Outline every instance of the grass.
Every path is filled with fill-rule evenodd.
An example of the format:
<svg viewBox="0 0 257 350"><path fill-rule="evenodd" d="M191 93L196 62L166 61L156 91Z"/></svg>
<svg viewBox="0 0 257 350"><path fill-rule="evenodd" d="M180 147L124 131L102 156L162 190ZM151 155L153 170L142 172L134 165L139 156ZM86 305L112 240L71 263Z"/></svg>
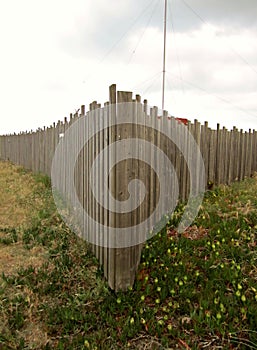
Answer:
<svg viewBox="0 0 257 350"><path fill-rule="evenodd" d="M115 293L109 289L103 278L102 271L88 249L87 244L69 230L61 220L54 207L49 180L41 175L34 176L8 163L1 163L0 167L6 167L4 174L0 172L0 181L5 183L4 192L14 196L13 187L16 181L24 181L24 196L16 190L17 206L13 197L14 214L17 207L22 219L20 224L5 217L6 209L1 207L0 212L6 223L0 230L0 249L9 249L9 258L13 255L12 266L2 264L2 278L0 282L0 349L257 349L257 261L256 244L257 222L257 177L227 186L222 186L207 192L198 216L190 228L179 237L175 228L183 212L184 205L179 206L165 229L147 243L143 251L140 265L134 286L127 292Z"/></svg>

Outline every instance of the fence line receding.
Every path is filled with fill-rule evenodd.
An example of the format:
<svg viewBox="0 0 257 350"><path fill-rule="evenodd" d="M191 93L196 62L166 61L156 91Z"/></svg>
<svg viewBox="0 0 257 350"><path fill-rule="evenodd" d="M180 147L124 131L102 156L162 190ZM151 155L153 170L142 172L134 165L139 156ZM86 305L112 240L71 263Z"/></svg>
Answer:
<svg viewBox="0 0 257 350"><path fill-rule="evenodd" d="M179 200L187 201L190 190L190 177L198 175L190 173L188 166L180 149L172 142L156 131L156 123L165 123L165 127L179 127L180 123L185 124L187 129L194 138L200 149L205 166L206 188L211 185L228 184L252 175L257 169L257 138L255 129L245 132L234 127L231 131L218 125L216 130L209 128L207 121L202 125L195 119L193 123L184 119L179 119L174 123L175 118L169 116L167 111L163 111L161 116L157 107L148 108L147 100L141 101L141 97L137 94L133 100L132 92L116 91L116 85L112 84L109 89L109 101L104 104L106 108L105 118L99 118L101 105L94 101L89 106L89 112L86 111L85 106L81 106L80 113L70 114L70 118L52 125L33 132L24 132L17 134L0 136L0 159L7 160L31 170L36 173L41 172L51 177L51 168L57 145L64 136L67 129L75 122L89 113L94 113L95 120L103 124L103 130L95 135L79 153L74 172L74 182L79 200L92 216L108 228L109 225L120 227L136 224L152 213L157 204L160 194L160 188L157 175L146 163L142 163L139 159L126 159L113 168L108 179L109 190L118 201L125 201L128 195L127 188L130 181L136 179L143 181L146 189L144 205L134 210L130 216L124 214L118 215L98 205L90 193L89 184L89 174L93 161L100 151L114 142L130 138L146 140L162 150L169 158L173 165L177 176L179 188ZM91 245L93 252L103 267L105 276L111 288L115 290L125 290L133 284L140 258L143 243L123 248L102 247L96 244ZM110 120L118 114L119 103L134 102L133 107L141 109L144 117L151 121L152 128L144 128L132 120L132 124L110 126ZM115 159L115 154L109 152L103 160L102 167L103 171L97 178L99 189L103 188L104 180L103 176L107 171L109 166ZM93 225L89 234L95 234ZM187 151L189 156L191 150L188 143ZM187 133L185 132L185 144L187 144ZM133 111L126 111L131 114L133 120ZM158 164L158 158L153 160ZM88 130L82 130L86 134ZM108 201L107 196L103 200Z"/></svg>

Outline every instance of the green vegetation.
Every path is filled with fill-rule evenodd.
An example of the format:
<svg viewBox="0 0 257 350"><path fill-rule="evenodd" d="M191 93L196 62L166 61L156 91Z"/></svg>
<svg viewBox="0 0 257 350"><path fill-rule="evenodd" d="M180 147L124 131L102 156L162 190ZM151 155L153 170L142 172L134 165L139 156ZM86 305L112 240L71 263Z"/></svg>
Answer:
<svg viewBox="0 0 257 350"><path fill-rule="evenodd" d="M33 178L37 184L33 190L34 196L41 199L39 209L27 225L17 230L12 227L1 228L1 245L15 248L20 243L25 251L32 254L39 251L41 255L38 260L7 272L3 269L0 285L0 349L184 349L257 349L257 258L256 245L257 223L257 177L229 186L222 186L207 192L199 214L192 226L179 237L175 228L183 212L183 205L179 206L165 229L147 243L143 251L141 262L135 283L128 292L115 293L109 289L103 278L102 271L88 249L87 244L70 231L61 220L55 209L48 180L41 175Z"/></svg>

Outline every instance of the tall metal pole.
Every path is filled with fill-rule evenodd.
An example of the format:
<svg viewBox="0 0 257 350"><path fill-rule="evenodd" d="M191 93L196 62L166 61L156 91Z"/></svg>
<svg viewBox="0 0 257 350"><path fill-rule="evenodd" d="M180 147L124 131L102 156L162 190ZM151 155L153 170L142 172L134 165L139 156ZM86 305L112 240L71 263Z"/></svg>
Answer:
<svg viewBox="0 0 257 350"><path fill-rule="evenodd" d="M162 90L162 110L164 110L165 94L165 82L166 64L166 32L167 14L167 0L165 0L164 13L164 41L163 58L163 73Z"/></svg>

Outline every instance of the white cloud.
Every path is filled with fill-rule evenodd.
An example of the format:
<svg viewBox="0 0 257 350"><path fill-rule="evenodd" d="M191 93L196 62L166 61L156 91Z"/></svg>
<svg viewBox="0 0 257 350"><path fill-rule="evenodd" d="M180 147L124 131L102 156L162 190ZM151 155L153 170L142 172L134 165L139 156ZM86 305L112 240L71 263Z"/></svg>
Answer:
<svg viewBox="0 0 257 350"><path fill-rule="evenodd" d="M108 99L108 86L115 82L120 90L128 90L139 93L153 105L161 105L162 52L163 40L162 34L163 12L161 7L157 7L152 21L146 30L144 30L156 2L144 0L139 5L135 0L86 1L82 0L70 1L53 1L11 0L7 2L0 2L0 40L1 44L0 83L1 100L0 105L0 133L24 130L35 129L39 126L48 125L67 116L82 104L88 105L93 99L103 103ZM229 127L236 124L242 127L257 129L257 55L256 28L243 25L244 21L239 22L242 27L229 26L229 17L223 24L219 24L216 15L210 16L209 23L214 18L213 25L204 25L191 13L187 12L186 16L189 20L188 31L184 25L182 32L178 25L174 25L176 35L169 30L167 41L167 78L166 107L171 114L192 119L207 120L214 125L218 122ZM196 4L203 13L208 14L213 3L204 4L199 0ZM251 17L248 0L244 15ZM243 18L238 6L238 12L233 12L234 17ZM177 12L175 23L185 14ZM144 13L134 24L137 15L144 9ZM183 8L174 5L174 17L176 12ZM216 12L220 12L222 6L221 2ZM193 7L193 1L186 0Z"/></svg>

